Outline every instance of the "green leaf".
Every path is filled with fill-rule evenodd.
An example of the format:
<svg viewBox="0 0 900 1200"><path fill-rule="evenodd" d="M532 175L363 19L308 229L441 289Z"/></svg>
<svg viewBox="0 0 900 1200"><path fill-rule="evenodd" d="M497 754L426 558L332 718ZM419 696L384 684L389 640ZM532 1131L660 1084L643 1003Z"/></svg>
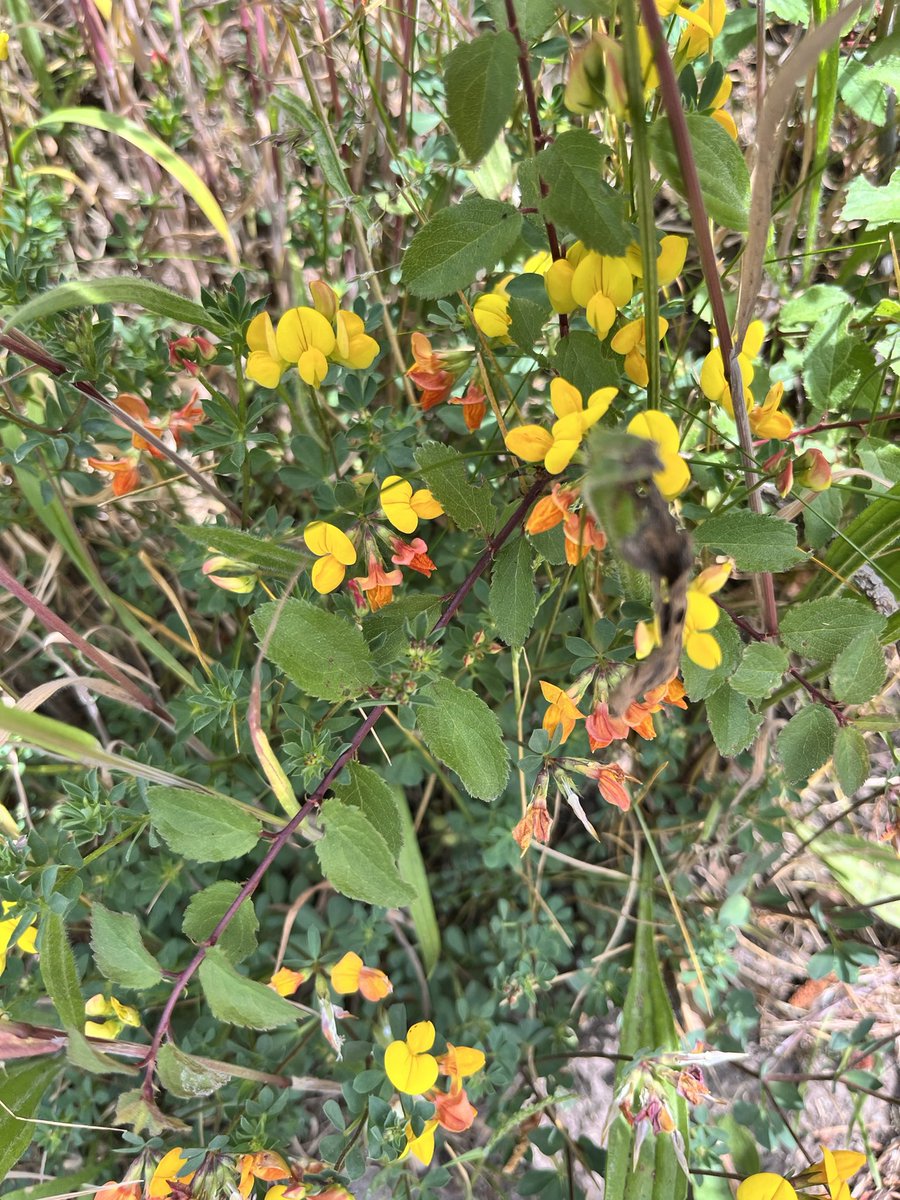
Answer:
<svg viewBox="0 0 900 1200"><path fill-rule="evenodd" d="M145 1129L151 1137L159 1136L169 1132L182 1133L190 1131L191 1127L184 1122L166 1114L151 1100L146 1097L143 1090L139 1088L120 1094L117 1100L112 1122L117 1126L130 1125L138 1135Z"/></svg>
<svg viewBox="0 0 900 1200"><path fill-rule="evenodd" d="M452 207L439 212L416 234L404 255L402 263L402 278L412 294L423 299L436 299L468 287L473 283L479 271L490 271L515 243L520 233L523 218L515 209L504 203L479 197L468 197Z"/></svg>
<svg viewBox="0 0 900 1200"><path fill-rule="evenodd" d="M711 696L728 681L735 670L741 658L742 644L739 633L731 620L722 616L711 632L722 651L722 660L719 666L712 670L708 670L692 662L686 654L682 654L681 661L682 676L689 699L694 702L706 699Z"/></svg>
<svg viewBox="0 0 900 1200"><path fill-rule="evenodd" d="M371 613L364 615L362 620L363 634L378 663L388 663L402 655L409 646L410 639L407 624L423 613L433 612L436 617L440 604L439 597L418 594L412 594L395 598L390 605Z"/></svg>
<svg viewBox="0 0 900 1200"><path fill-rule="evenodd" d="M838 726L832 711L824 705L816 703L800 709L783 728L776 741L776 751L782 763L785 777L789 783L795 784L805 781L831 758Z"/></svg>
<svg viewBox="0 0 900 1200"><path fill-rule="evenodd" d="M518 27L526 42L531 43L537 41L556 20L557 7L556 0L514 0L514 5ZM487 0L487 5L494 23L500 28L507 28L508 16L505 0Z"/></svg>
<svg viewBox="0 0 900 1200"><path fill-rule="evenodd" d="M323 837L314 845L323 875L336 890L352 899L383 907L402 907L415 899L415 890L402 879L393 855L381 834L358 808L345 805L338 799L330 798L321 806L319 819L325 830Z"/></svg>
<svg viewBox="0 0 900 1200"><path fill-rule="evenodd" d="M427 874L407 800L399 787L395 792L402 825L403 841L398 861L401 877L415 891L415 898L408 905L410 915L416 930L420 954L426 975L430 975L439 959L441 947L441 936Z"/></svg>
<svg viewBox="0 0 900 1200"><path fill-rule="evenodd" d="M789 522L770 516L752 513L745 510L737 510L708 518L694 532L693 537L697 545L716 549L733 557L739 570L752 572L767 571L785 571L803 561L805 557L797 548L795 527Z"/></svg>
<svg viewBox="0 0 900 1200"><path fill-rule="evenodd" d="M173 787L151 787L147 793L147 805L153 826L171 850L185 858L200 862L220 862L239 857L249 852L259 842L260 822L248 812L224 798Z"/></svg>
<svg viewBox="0 0 900 1200"><path fill-rule="evenodd" d="M900 860L892 847L840 832L826 831L812 838L808 847L826 866L840 886L858 903L873 906L873 913L882 921L900 929L900 900L882 903L886 898L900 894ZM798 824L797 833L805 841L812 836L813 830Z"/></svg>
<svg viewBox="0 0 900 1200"><path fill-rule="evenodd" d="M160 285L136 278L115 276L66 283L41 293L9 314L5 319L7 329L24 327L33 322L73 309L103 305L121 305L138 307L149 313L177 322L204 328L212 332L220 332L221 328L201 306Z"/></svg>
<svg viewBox="0 0 900 1200"><path fill-rule="evenodd" d="M518 51L515 37L506 29L501 32L483 34L470 41L461 40L445 59L443 74L446 98L448 124L469 161L475 163L487 153L511 114L515 100L518 80Z"/></svg>
<svg viewBox="0 0 900 1200"><path fill-rule="evenodd" d="M84 1001L81 991L74 957L62 917L49 909L43 915L40 924L39 958L41 975L49 996L55 1007L63 1026L68 1030L83 1031L85 1022Z"/></svg>
<svg viewBox="0 0 900 1200"><path fill-rule="evenodd" d="M300 690L317 699L339 701L355 698L374 684L376 676L372 655L360 630L348 620L307 601L289 598L281 608L278 621L266 648L266 658L277 665ZM250 620L261 643L279 606L272 601L257 609Z"/></svg>
<svg viewBox="0 0 900 1200"><path fill-rule="evenodd" d="M804 525L805 539L812 550L821 550L835 535L840 525L844 507L844 496L838 489L831 488L815 495L804 507L802 516Z"/></svg>
<svg viewBox="0 0 900 1200"><path fill-rule="evenodd" d="M490 489L484 486L475 486L467 470L465 459L452 447L438 442L426 442L415 451L416 462L429 488L450 517L461 529L480 532L485 535L492 532L496 516Z"/></svg>
<svg viewBox="0 0 900 1200"><path fill-rule="evenodd" d="M447 679L440 679L427 686L419 695L427 704L416 705L416 724L429 750L442 762L456 772L469 794L482 800L492 800L501 794L505 787L509 772L508 754L502 739L502 731L496 715L474 692L458 686Z"/></svg>
<svg viewBox="0 0 900 1200"><path fill-rule="evenodd" d="M8 1066L0 1078L0 1098L4 1107L0 1109L0 1179L4 1179L29 1146L37 1130L32 1121L44 1093L52 1082L59 1079L60 1061L56 1055L34 1061Z"/></svg>
<svg viewBox="0 0 900 1200"><path fill-rule="evenodd" d="M840 653L835 661L830 674L832 689L837 700L846 704L861 704L873 698L884 685L886 670L884 652L875 633L868 631L858 636Z"/></svg>
<svg viewBox="0 0 900 1200"><path fill-rule="evenodd" d="M719 752L726 757L732 757L742 752L752 744L763 718L761 714L751 709L746 699L731 688L727 683L706 699L706 707L711 731Z"/></svg>
<svg viewBox="0 0 900 1200"><path fill-rule="evenodd" d="M860 336L849 331L848 323L855 313L855 305L849 304L841 308L831 310L815 324L806 345L803 375L804 387L810 403L819 410L830 409L836 410L858 398L857 393L868 383L878 385L874 375L875 360L873 353Z"/></svg>
<svg viewBox="0 0 900 1200"><path fill-rule="evenodd" d="M526 354L535 355L535 349L540 343L543 327L549 316L549 304L544 306L527 297L511 295L508 310L510 321L509 334L518 347Z"/></svg>
<svg viewBox="0 0 900 1200"><path fill-rule="evenodd" d="M621 380L621 363L609 348L607 343L601 342L593 332L573 331L560 342L552 363L560 375L578 389L586 401L589 395L598 388L619 385Z"/></svg>
<svg viewBox="0 0 900 1200"><path fill-rule="evenodd" d="M135 1068L117 1060L110 1055L99 1050L89 1042L86 1036L77 1029L70 1029L68 1033L67 1054L68 1061L81 1070L95 1075L104 1076L111 1074L133 1075L137 1073Z"/></svg>
<svg viewBox="0 0 900 1200"><path fill-rule="evenodd" d="M784 616L780 631L783 642L789 649L806 658L830 663L859 636L865 633L880 634L886 619L873 608L855 599L825 597L817 600L792 605Z"/></svg>
<svg viewBox="0 0 900 1200"><path fill-rule="evenodd" d="M695 113L685 113L686 119L701 189L708 214L715 222L729 229L746 232L749 221L750 179L741 151L726 131L711 117ZM650 158L658 171L681 196L685 196L684 182L667 118L658 118L650 128Z"/></svg>
<svg viewBox="0 0 900 1200"><path fill-rule="evenodd" d="M520 647L524 644L531 630L537 610L537 600L534 582L533 551L525 537L520 537L503 547L495 560L491 581L489 605L491 616L500 636L509 646Z"/></svg>
<svg viewBox="0 0 900 1200"><path fill-rule="evenodd" d="M864 221L874 226L886 225L900 222L900 168L895 168L889 182L882 186L874 186L863 174L858 174L847 189L846 198L841 215L843 221Z"/></svg>
<svg viewBox="0 0 900 1200"><path fill-rule="evenodd" d="M662 976L656 947L652 892L654 881L648 862L642 878L634 951L627 994L623 1005L619 1052L629 1059L642 1051L678 1050L679 1046L672 1009ZM633 1162L634 1131L617 1112L609 1135L604 1194L607 1200L685 1200L688 1182L677 1163L670 1136L650 1134L641 1149L637 1164ZM664 1084L667 1105L685 1142L685 1152L690 1162L688 1117L685 1101ZM620 1063L617 1069L616 1088L623 1086L629 1063Z"/></svg>
<svg viewBox="0 0 900 1200"><path fill-rule="evenodd" d="M810 325L815 323L825 314L833 309L842 307L851 299L845 289L829 284L816 284L794 296L785 303L780 313L779 326L781 330L787 330L798 324Z"/></svg>
<svg viewBox="0 0 900 1200"><path fill-rule="evenodd" d="M838 592L868 558L872 559L900 542L900 482L887 492L870 502L834 541L829 547L824 559L827 570L818 570L802 596L803 599L832 595Z"/></svg>
<svg viewBox="0 0 900 1200"><path fill-rule="evenodd" d="M834 767L839 785L846 796L851 799L867 780L869 773L869 756L865 741L859 730L853 726L849 725L839 729L834 746Z"/></svg>
<svg viewBox="0 0 900 1200"><path fill-rule="evenodd" d="M221 207L205 183L189 164L156 136L127 119L101 109L76 107L57 109L42 116L30 123L25 132L17 140L13 149L13 158L18 161L24 141L38 129L73 124L103 131L120 137L151 157L185 190L223 240L230 262L236 266L240 262L237 247Z"/></svg>
<svg viewBox="0 0 900 1200"><path fill-rule="evenodd" d="M228 1082L229 1076L212 1070L201 1061L181 1051L172 1042L168 1042L161 1047L157 1060L156 1068L160 1083L167 1092L184 1099L194 1099L212 1094Z"/></svg>
<svg viewBox="0 0 900 1200"><path fill-rule="evenodd" d="M199 967L200 982L212 1015L218 1020L247 1028L264 1030L295 1024L301 1013L271 988L240 975L221 949L212 947Z"/></svg>
<svg viewBox="0 0 900 1200"><path fill-rule="evenodd" d="M97 966L102 974L113 983L136 989L150 988L161 981L162 976L160 968L154 957L144 947L136 915L113 912L96 901L91 909L91 942Z"/></svg>
<svg viewBox="0 0 900 1200"><path fill-rule="evenodd" d="M729 680L731 688L742 695L752 698L761 698L768 695L778 686L789 665L788 656L782 648L768 643L753 643L746 647L740 666Z"/></svg>
<svg viewBox="0 0 900 1200"><path fill-rule="evenodd" d="M622 255L634 238L634 228L626 220L626 204L624 195L616 191L603 179L604 165L610 152L594 135L583 129L565 131L546 149L537 156L538 172L548 190L540 203L544 218L570 231L590 249L606 255Z"/></svg>
<svg viewBox="0 0 900 1200"><path fill-rule="evenodd" d="M335 785L332 790L343 805L351 805L360 810L381 835L392 855L396 857L400 851L403 839L403 825L394 791L375 770L352 761L346 771L347 782Z"/></svg>
<svg viewBox="0 0 900 1200"><path fill-rule="evenodd" d="M196 944L204 942L212 933L219 922L241 891L241 886L238 882L220 881L195 894L188 903L183 917L182 928L185 935ZM217 943L218 947L232 963L237 963L250 956L257 949L257 933L260 925L251 899L242 904Z"/></svg>
<svg viewBox="0 0 900 1200"><path fill-rule="evenodd" d="M289 578L305 563L309 563L309 556L272 541L244 531L217 526L179 526L179 531L193 541L219 554L225 555L276 577Z"/></svg>

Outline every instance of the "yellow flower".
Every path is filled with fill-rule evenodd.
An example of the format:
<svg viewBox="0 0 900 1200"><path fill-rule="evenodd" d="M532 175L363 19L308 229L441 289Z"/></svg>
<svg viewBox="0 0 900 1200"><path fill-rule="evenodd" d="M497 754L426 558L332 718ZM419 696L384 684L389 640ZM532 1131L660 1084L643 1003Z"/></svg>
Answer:
<svg viewBox="0 0 900 1200"><path fill-rule="evenodd" d="M9 34L5 32L0 32L0 62L7 61L8 57Z"/></svg>
<svg viewBox="0 0 900 1200"><path fill-rule="evenodd" d="M679 437L677 428L669 416L657 410L649 409L633 417L627 428L627 433L655 442L662 469L654 474L653 479L665 500L673 500L687 488L690 482L690 472L687 464L679 453Z"/></svg>
<svg viewBox="0 0 900 1200"><path fill-rule="evenodd" d="M567 315L579 306L572 293L572 282L575 269L569 259L559 259L554 262L544 276L545 289L555 312Z"/></svg>
<svg viewBox="0 0 900 1200"><path fill-rule="evenodd" d="M96 994L85 1003L85 1012L87 1016L108 1018L101 1022L89 1021L85 1022L85 1034L90 1037L106 1040L114 1040L125 1026L140 1027L141 1022L139 1012L132 1007L123 1004L113 996L108 999L101 994Z"/></svg>
<svg viewBox="0 0 900 1200"><path fill-rule="evenodd" d="M247 345L250 351L246 366L246 374L248 378L268 388L276 388L284 372L290 364L279 352L275 332L269 313L262 312L251 321L246 334Z"/></svg>
<svg viewBox="0 0 900 1200"><path fill-rule="evenodd" d="M307 385L317 388L323 382L328 370L328 357L334 351L337 341L333 328L327 319L313 308L304 306L288 310L278 323L276 334L277 349L282 358L291 363L296 363L299 374Z"/></svg>
<svg viewBox="0 0 900 1200"><path fill-rule="evenodd" d="M711 596L723 587L731 572L731 563L727 562L706 569L689 585L688 592L683 645L688 657L697 665L709 671L718 667L722 660L721 646L709 631L715 627L719 620L720 610Z"/></svg>
<svg viewBox="0 0 900 1200"><path fill-rule="evenodd" d="M402 1161L410 1153L425 1166L430 1165L435 1151L435 1131L439 1123L437 1118L432 1118L426 1121L422 1133L417 1136L413 1134L411 1122L407 1122L405 1129L407 1143L399 1157Z"/></svg>
<svg viewBox="0 0 900 1200"><path fill-rule="evenodd" d="M690 61L702 55L711 53L713 40L720 34L724 25L726 14L725 0L704 0L693 12L694 19L689 29L685 30L678 42L677 52Z"/></svg>
<svg viewBox="0 0 900 1200"><path fill-rule="evenodd" d="M318 558L312 569L311 579L314 589L321 594L331 593L343 582L347 566L354 564L357 560L356 550L347 535L337 527L327 522L317 521L307 526L303 535L307 548Z"/></svg>
<svg viewBox="0 0 900 1200"><path fill-rule="evenodd" d="M405 1040L396 1040L390 1043L385 1051L384 1062L385 1071L389 1080L398 1091L408 1094L417 1095L423 1094L435 1085L439 1072L438 1063L435 1057L428 1052L432 1048L435 1037L434 1025L428 1020L410 1026Z"/></svg>
<svg viewBox="0 0 900 1200"><path fill-rule="evenodd" d="M330 356L332 360L342 366L355 369L366 369L371 365L379 351L378 342L366 333L363 319L354 312L338 311L335 318L336 345Z"/></svg>
<svg viewBox="0 0 900 1200"><path fill-rule="evenodd" d="M21 918L21 914L14 904L4 901L0 905L0 976L5 969L9 946ZM18 936L15 941L16 946L28 953L36 953L37 926L32 922Z"/></svg>
<svg viewBox="0 0 900 1200"><path fill-rule="evenodd" d="M633 293L633 280L625 258L600 255L595 252L588 252L576 266L572 280L572 295L578 304L585 307L587 321L601 339L605 338L616 319L617 311L622 308L631 300Z"/></svg>
<svg viewBox="0 0 900 1200"><path fill-rule="evenodd" d="M530 273L545 276L554 261L549 251L538 251L530 256L523 265L521 271L524 275Z"/></svg>
<svg viewBox="0 0 900 1200"><path fill-rule="evenodd" d="M562 689L545 681L539 681L543 696L550 706L543 717L542 726L551 739L558 727L562 730L560 745L566 741L573 731L578 720L584 719L585 715L578 709L575 701Z"/></svg>
<svg viewBox="0 0 900 1200"><path fill-rule="evenodd" d="M239 1156L240 1179L238 1189L241 1197L247 1198L252 1193L255 1179L271 1182L282 1180L292 1180L290 1169L282 1156L273 1151L265 1150Z"/></svg>
<svg viewBox="0 0 900 1200"><path fill-rule="evenodd" d="M386 518L401 533L410 534L416 530L420 519L433 519L443 514L444 510L428 489L419 489L414 491L412 485L401 477L396 475L390 475L383 481L380 491L380 502Z"/></svg>
<svg viewBox="0 0 900 1200"><path fill-rule="evenodd" d="M448 1042L447 1052L438 1059L439 1066L441 1073L448 1075L451 1080L451 1092L458 1092L462 1086L462 1080L484 1069L486 1059L483 1052L475 1048L464 1046L456 1046Z"/></svg>
<svg viewBox="0 0 900 1200"><path fill-rule="evenodd" d="M559 474L568 466L588 429L606 413L618 391L615 387L601 388L591 394L585 407L580 390L558 376L550 384L551 405L557 418L549 431L538 425L526 425L510 430L505 439L507 449L525 462L543 462L550 474Z"/></svg>
<svg viewBox="0 0 900 1200"><path fill-rule="evenodd" d="M150 1180L147 1193L150 1200L164 1200L172 1194L170 1184L177 1179L180 1185L186 1185L194 1178L193 1173L183 1176L179 1174L188 1160L180 1147L176 1147L165 1154L158 1164Z"/></svg>
<svg viewBox="0 0 900 1200"><path fill-rule="evenodd" d="M677 0L656 0L656 7L661 16L667 16L678 15L690 24L709 34L711 30L708 21L698 12L687 8Z"/></svg>
<svg viewBox="0 0 900 1200"><path fill-rule="evenodd" d="M495 338L506 337L511 323L511 318L508 313L509 297L504 291L495 291L479 296L475 301L473 307L473 315L476 325L486 337Z"/></svg>
<svg viewBox="0 0 900 1200"><path fill-rule="evenodd" d="M616 352L625 356L624 368L627 375L637 386L646 387L649 381L649 375L646 359L645 325L643 317L626 324L615 334L610 343L611 348ZM662 340L668 328L668 323L664 318L658 317L658 341Z"/></svg>
<svg viewBox="0 0 900 1200"><path fill-rule="evenodd" d="M864 1153L848 1150L838 1150L832 1151L821 1145L823 1157L803 1170L796 1178L796 1182L806 1185L815 1184L830 1187L847 1183L867 1161Z"/></svg>
<svg viewBox="0 0 900 1200"><path fill-rule="evenodd" d="M751 410L749 416L750 428L758 437L785 440L790 436L794 429L792 418L787 414L779 410L784 392L784 383L777 382L769 389L764 404Z"/></svg>
<svg viewBox="0 0 900 1200"><path fill-rule="evenodd" d="M307 973L303 971L296 971L283 967L274 973L267 986L283 997L287 997L293 995L307 978Z"/></svg>
<svg viewBox="0 0 900 1200"><path fill-rule="evenodd" d="M700 388L704 395L715 403L721 404L732 417L734 416L730 386L727 379L720 348L715 345L703 361L700 376ZM746 403L748 410L752 407L752 395L750 389L754 376L753 360L760 352L765 336L765 327L761 321L757 320L749 324L738 358L738 363L742 378Z"/></svg>
<svg viewBox="0 0 900 1200"><path fill-rule="evenodd" d="M388 976L381 970L365 966L359 955L351 951L346 953L330 971L331 983L338 994L351 994L359 991L368 1001L377 1002L393 992L393 986Z"/></svg>
<svg viewBox="0 0 900 1200"><path fill-rule="evenodd" d="M666 235L661 239L657 259L657 282L660 287L668 286L680 275L684 267L688 246L688 239L675 235ZM625 257L628 268L636 279L643 279L643 267L641 250L637 243L632 243L627 249Z"/></svg>
<svg viewBox="0 0 900 1200"><path fill-rule="evenodd" d="M711 110L710 114L729 134L737 142L738 134L736 124L731 114L724 110L724 105L730 97L732 89L732 81L726 74L710 106Z"/></svg>
<svg viewBox="0 0 900 1200"><path fill-rule="evenodd" d="M740 1184L737 1190L736 1200L798 1200L797 1193L792 1184L782 1177L773 1173L759 1173L749 1177Z"/></svg>

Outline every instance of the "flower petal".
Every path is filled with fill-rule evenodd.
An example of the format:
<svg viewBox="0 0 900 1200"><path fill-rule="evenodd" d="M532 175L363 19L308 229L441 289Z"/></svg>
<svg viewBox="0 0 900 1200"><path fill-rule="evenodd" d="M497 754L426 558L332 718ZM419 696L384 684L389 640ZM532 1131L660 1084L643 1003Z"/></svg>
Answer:
<svg viewBox="0 0 900 1200"><path fill-rule="evenodd" d="M354 952L348 951L330 971L330 975L332 987L340 994L351 994L359 990L360 972L363 966L362 958Z"/></svg>
<svg viewBox="0 0 900 1200"><path fill-rule="evenodd" d="M549 431L538 425L525 425L509 430L505 439L507 449L525 462L542 462L553 444L553 438Z"/></svg>
<svg viewBox="0 0 900 1200"><path fill-rule="evenodd" d="M318 559L312 567L311 580L314 589L320 594L327 594L338 588L343 581L346 573L346 567L330 554Z"/></svg>
<svg viewBox="0 0 900 1200"><path fill-rule="evenodd" d="M327 522L317 521L311 523L305 528L303 536L306 545L313 554L320 556L331 555L340 563L347 566L352 565L357 561L356 551L350 538L336 526Z"/></svg>

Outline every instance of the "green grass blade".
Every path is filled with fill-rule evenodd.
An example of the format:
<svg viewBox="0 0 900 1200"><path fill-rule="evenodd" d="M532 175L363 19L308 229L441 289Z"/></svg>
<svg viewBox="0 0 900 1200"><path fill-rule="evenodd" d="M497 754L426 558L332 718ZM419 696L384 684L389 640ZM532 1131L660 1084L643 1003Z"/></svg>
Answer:
<svg viewBox="0 0 900 1200"><path fill-rule="evenodd" d="M215 333L220 331L220 327L212 321L201 306L168 289L147 281L126 277L108 277L85 281L68 282L41 294L5 316L6 329L21 328L35 321L71 309L107 304L134 305L152 314L193 326L199 326Z"/></svg>

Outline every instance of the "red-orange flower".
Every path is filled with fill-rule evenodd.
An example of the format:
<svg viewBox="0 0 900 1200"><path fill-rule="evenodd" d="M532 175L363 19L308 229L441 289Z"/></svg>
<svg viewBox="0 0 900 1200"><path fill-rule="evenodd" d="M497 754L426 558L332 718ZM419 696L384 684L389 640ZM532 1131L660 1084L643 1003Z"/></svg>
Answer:
<svg viewBox="0 0 900 1200"><path fill-rule="evenodd" d="M452 1133L460 1133L471 1127L477 1115L477 1111L470 1102L464 1089L460 1087L457 1091L444 1092L434 1091L428 1097L435 1106L435 1115L441 1127Z"/></svg>
<svg viewBox="0 0 900 1200"><path fill-rule="evenodd" d="M187 371L190 375L195 376L199 373L199 364L205 364L213 360L216 354L216 348L207 338L198 335L193 337L181 337L174 340L169 344L169 361L171 366Z"/></svg>
<svg viewBox="0 0 900 1200"><path fill-rule="evenodd" d="M623 782L626 775L620 766L613 764L595 764L594 769L587 773L596 783L601 795L607 802L616 806L624 812L629 810L631 806L631 801Z"/></svg>
<svg viewBox="0 0 900 1200"><path fill-rule="evenodd" d="M541 498L531 511L525 525L526 532L532 535L550 530L565 520L576 497L576 492L570 489L563 489L559 483L554 483L550 494Z"/></svg>
<svg viewBox="0 0 900 1200"><path fill-rule="evenodd" d="M152 420L147 404L141 397L128 393L122 393L116 397L116 404L120 409L140 423L147 430L156 436L161 437L164 427L159 423ZM165 457L160 451L154 448L139 434L132 432L132 444L134 448L143 451L148 451L153 456L159 458ZM124 423L116 418L116 423L124 428L128 428Z"/></svg>
<svg viewBox="0 0 900 1200"><path fill-rule="evenodd" d="M199 391L195 391L189 401L180 409L170 414L167 427L175 442L176 446L180 445L182 437L186 434L192 433L196 425L202 422L205 418L205 413L199 399Z"/></svg>
<svg viewBox="0 0 900 1200"><path fill-rule="evenodd" d="M260 1151L253 1153L241 1155L238 1160L241 1174L238 1190L242 1197L248 1197L253 1189L254 1179L270 1182L274 1182L293 1178L288 1165L280 1155L273 1151Z"/></svg>
<svg viewBox="0 0 900 1200"><path fill-rule="evenodd" d="M607 541L606 535L597 525L593 518L583 510L577 513L569 513L565 520L564 530L566 559L569 565L576 565L582 561L592 549L600 552L606 547Z"/></svg>
<svg viewBox="0 0 900 1200"><path fill-rule="evenodd" d="M591 752L605 748L610 745L613 741L627 738L630 728L626 721L612 716L606 703L602 702L597 704L587 718L585 727L588 734Z"/></svg>
<svg viewBox="0 0 900 1200"><path fill-rule="evenodd" d="M655 727L653 721L653 713L660 711L660 705L649 705L645 703L633 702L626 711L623 718L630 728L634 730L643 740L653 740L656 736Z"/></svg>
<svg viewBox="0 0 900 1200"><path fill-rule="evenodd" d="M444 355L433 351L429 339L422 333L414 332L411 339L414 362L406 373L420 391L419 403L426 412L447 399L459 372L448 369Z"/></svg>
<svg viewBox="0 0 900 1200"><path fill-rule="evenodd" d="M367 575L362 577L356 577L354 581L357 587L366 593L370 610L374 612L390 603L393 598L393 588L402 584L402 573L399 569L389 572L385 571L383 567L374 554L369 555L369 571Z"/></svg>
<svg viewBox="0 0 900 1200"><path fill-rule="evenodd" d="M137 457L125 457L108 461L96 458L89 457L86 463L96 470L112 475L112 491L115 496L123 496L135 490L140 484L140 472Z"/></svg>
<svg viewBox="0 0 900 1200"><path fill-rule="evenodd" d="M688 706L685 698L686 692L683 682L676 676L666 683L646 693L644 699L646 705L666 705L686 710Z"/></svg>
<svg viewBox="0 0 900 1200"><path fill-rule="evenodd" d="M449 404L463 406L463 413L466 426L469 431L474 432L480 428L487 411L486 395L483 388L471 381L462 397L450 398Z"/></svg>
<svg viewBox="0 0 900 1200"><path fill-rule="evenodd" d="M110 1181L96 1192L95 1200L141 1200L143 1188L141 1183L137 1181L129 1182L118 1182Z"/></svg>
<svg viewBox="0 0 900 1200"><path fill-rule="evenodd" d="M391 541L394 552L391 561L398 566L407 566L411 569L429 577L436 568L434 563L427 554L428 546L422 538L415 538L408 543L397 537L392 537Z"/></svg>

